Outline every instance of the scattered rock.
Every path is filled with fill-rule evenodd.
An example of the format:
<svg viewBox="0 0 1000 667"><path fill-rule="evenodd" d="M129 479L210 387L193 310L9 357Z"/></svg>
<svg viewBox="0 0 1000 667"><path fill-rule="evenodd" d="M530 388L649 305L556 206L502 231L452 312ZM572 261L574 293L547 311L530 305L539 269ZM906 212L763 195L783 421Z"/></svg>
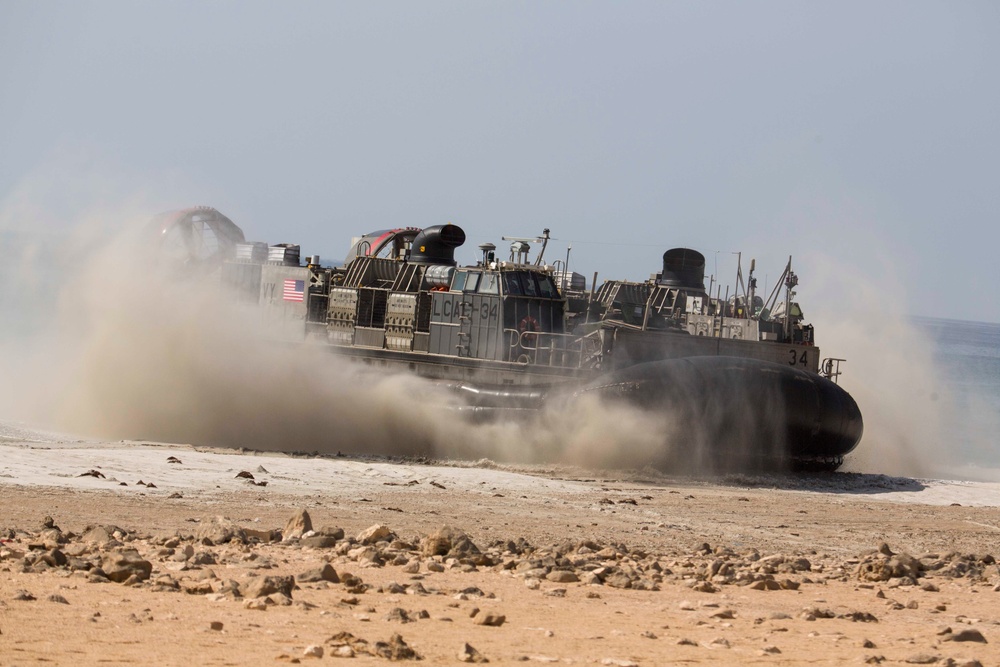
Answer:
<svg viewBox="0 0 1000 667"><path fill-rule="evenodd" d="M972 628L970 629L963 629L956 633L949 633L942 638L942 641L965 642L969 642L988 643L983 634L977 629Z"/></svg>
<svg viewBox="0 0 1000 667"><path fill-rule="evenodd" d="M316 645L311 645L304 648L303 654L305 657L316 658L322 658L324 654L324 650L322 646Z"/></svg>
<svg viewBox="0 0 1000 667"><path fill-rule="evenodd" d="M762 579L751 584L747 587L753 590L780 590L782 587L778 582L771 579Z"/></svg>
<svg viewBox="0 0 1000 667"><path fill-rule="evenodd" d="M376 524L362 531L356 536L356 541L364 545L371 545L381 541L385 541L393 534L389 527L383 524Z"/></svg>
<svg viewBox="0 0 1000 667"><path fill-rule="evenodd" d="M466 642L457 656L461 662L472 663L487 663L490 661L476 649Z"/></svg>
<svg viewBox="0 0 1000 667"><path fill-rule="evenodd" d="M286 596L290 598L294 587L294 578L291 576L264 576L252 578L240 587L240 591L245 598L258 598L278 593Z"/></svg>
<svg viewBox="0 0 1000 667"><path fill-rule="evenodd" d="M105 545L113 541L113 529L103 526L88 526L85 530L80 539L84 542L101 545Z"/></svg>
<svg viewBox="0 0 1000 667"><path fill-rule="evenodd" d="M904 553L898 553L885 558L872 557L861 562L858 566L857 574L860 579L867 581L888 581L895 578L907 578L916 581L923 569L922 563L914 557Z"/></svg>
<svg viewBox="0 0 1000 667"><path fill-rule="evenodd" d="M122 552L109 554L102 559L101 569L109 580L118 583L130 583L130 578L139 581L144 581L148 579L152 571L152 563L141 558L138 552L130 550Z"/></svg>
<svg viewBox="0 0 1000 667"><path fill-rule="evenodd" d="M506 616L490 612L477 615L473 622L477 625L495 627L499 627L503 625L506 620Z"/></svg>
<svg viewBox="0 0 1000 667"><path fill-rule="evenodd" d="M300 510L288 520L282 533L282 541L289 541L293 539L300 538L306 533L312 531L312 522L309 513L304 509Z"/></svg>
<svg viewBox="0 0 1000 667"><path fill-rule="evenodd" d="M333 583L340 583L340 579L335 570L328 562L321 567L310 569L297 576L296 580L301 583L307 583L323 581L327 581Z"/></svg>
<svg viewBox="0 0 1000 667"><path fill-rule="evenodd" d="M216 545L228 543L234 540L245 543L247 539L244 529L231 520L223 516L214 516L201 519L194 536L205 545Z"/></svg>
<svg viewBox="0 0 1000 667"><path fill-rule="evenodd" d="M299 544L304 547L323 549L329 549L337 546L338 539L328 535L318 534L300 538Z"/></svg>
<svg viewBox="0 0 1000 667"><path fill-rule="evenodd" d="M856 622L868 622L877 623L878 620L875 616L868 612L860 611L854 611L838 615L837 618L847 619Z"/></svg>
<svg viewBox="0 0 1000 667"><path fill-rule="evenodd" d="M480 550L468 537L463 531L448 526L444 526L425 538L422 545L422 552L427 556L461 557L481 554Z"/></svg>
<svg viewBox="0 0 1000 667"><path fill-rule="evenodd" d="M398 634L393 634L388 643L384 642L376 642L374 649L374 654L381 657L391 660L420 660L423 658L406 644L402 637Z"/></svg>

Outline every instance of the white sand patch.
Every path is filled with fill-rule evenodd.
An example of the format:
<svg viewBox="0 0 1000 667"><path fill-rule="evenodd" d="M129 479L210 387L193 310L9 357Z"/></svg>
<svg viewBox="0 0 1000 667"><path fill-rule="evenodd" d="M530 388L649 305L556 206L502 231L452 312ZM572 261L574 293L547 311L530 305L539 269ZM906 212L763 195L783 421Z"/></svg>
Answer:
<svg viewBox="0 0 1000 667"><path fill-rule="evenodd" d="M282 453L200 448L182 444L119 441L109 442L34 429L20 424L0 423L0 484L8 484L165 495L175 492L206 496L247 489L251 482L236 475L243 471L253 474L255 482L266 482L267 491L302 496L334 492L340 495L368 496L390 487L408 486L412 492L435 492L439 487L488 495L496 492L528 494L534 498L551 494L565 498L593 492L602 482L555 479L547 476L500 470L487 465L455 466L350 458L294 456ZM891 502L943 506L955 504L972 507L1000 506L1000 483L991 481L938 480L843 473L833 475L790 477L753 476L719 479L723 486L773 487L787 492L837 496L845 502ZM705 479L664 478L663 486L704 485ZM101 472L103 478L85 475L90 470ZM169 462L172 456L181 463Z"/></svg>
<svg viewBox="0 0 1000 667"><path fill-rule="evenodd" d="M290 495L309 495L334 490L339 494L362 494L376 492L384 485L399 486L412 485L414 491L434 492L436 484L452 489L489 494L499 487L507 492L564 493L592 488L583 484L497 470L321 457L301 457L272 453L196 449L190 445L130 442L58 441L50 434L43 435L25 430L21 434L29 437L0 439L0 483L80 489L114 490L123 493L146 493L199 492L207 494L246 489L251 481L236 476L243 471L251 473L255 482L266 482L268 489ZM85 474L92 470L100 473L103 478ZM147 489L149 483L155 484L155 489ZM169 462L172 456L181 463Z"/></svg>

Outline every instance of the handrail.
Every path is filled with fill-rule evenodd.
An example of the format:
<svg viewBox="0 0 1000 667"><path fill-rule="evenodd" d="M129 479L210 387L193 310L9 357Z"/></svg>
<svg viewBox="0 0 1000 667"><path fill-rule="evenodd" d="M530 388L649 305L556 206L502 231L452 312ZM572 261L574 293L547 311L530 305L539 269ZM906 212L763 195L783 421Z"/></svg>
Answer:
<svg viewBox="0 0 1000 667"><path fill-rule="evenodd" d="M820 365L820 374L836 383L838 382L837 378L842 374L840 367L841 362L846 362L846 359L832 357L824 359Z"/></svg>
<svg viewBox="0 0 1000 667"><path fill-rule="evenodd" d="M522 331L515 328L505 328L503 331L508 341L508 349L507 360L529 365L540 365L565 368L581 368L593 366L600 356L601 345L594 333L581 336L573 334L550 332Z"/></svg>

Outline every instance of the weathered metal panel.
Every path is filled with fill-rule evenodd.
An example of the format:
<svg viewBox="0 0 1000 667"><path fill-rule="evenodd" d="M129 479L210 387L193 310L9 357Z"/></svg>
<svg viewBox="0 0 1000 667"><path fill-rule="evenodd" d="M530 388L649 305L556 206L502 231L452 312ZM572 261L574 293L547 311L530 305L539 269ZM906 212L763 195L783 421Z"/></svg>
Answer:
<svg viewBox="0 0 1000 667"><path fill-rule="evenodd" d="M502 358L502 352L497 345L501 328L500 296L475 294L470 297L471 308L467 308L470 326L469 356L476 358L498 360Z"/></svg>
<svg viewBox="0 0 1000 667"><path fill-rule="evenodd" d="M436 292L432 294L430 330L430 352L436 354L451 355L458 355L459 333L459 319L460 304L464 296L460 293Z"/></svg>
<svg viewBox="0 0 1000 667"><path fill-rule="evenodd" d="M355 345L357 346L377 348L382 349L385 345L385 330L381 329L361 327L356 327L355 332Z"/></svg>

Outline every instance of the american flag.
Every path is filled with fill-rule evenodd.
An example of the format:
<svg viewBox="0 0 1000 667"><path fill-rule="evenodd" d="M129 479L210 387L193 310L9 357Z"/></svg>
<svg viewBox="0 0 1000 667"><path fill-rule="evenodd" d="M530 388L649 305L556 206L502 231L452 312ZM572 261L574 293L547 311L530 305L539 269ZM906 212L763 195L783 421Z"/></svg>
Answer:
<svg viewBox="0 0 1000 667"><path fill-rule="evenodd" d="M283 285L283 299L287 301L304 302L304 280L285 279Z"/></svg>

